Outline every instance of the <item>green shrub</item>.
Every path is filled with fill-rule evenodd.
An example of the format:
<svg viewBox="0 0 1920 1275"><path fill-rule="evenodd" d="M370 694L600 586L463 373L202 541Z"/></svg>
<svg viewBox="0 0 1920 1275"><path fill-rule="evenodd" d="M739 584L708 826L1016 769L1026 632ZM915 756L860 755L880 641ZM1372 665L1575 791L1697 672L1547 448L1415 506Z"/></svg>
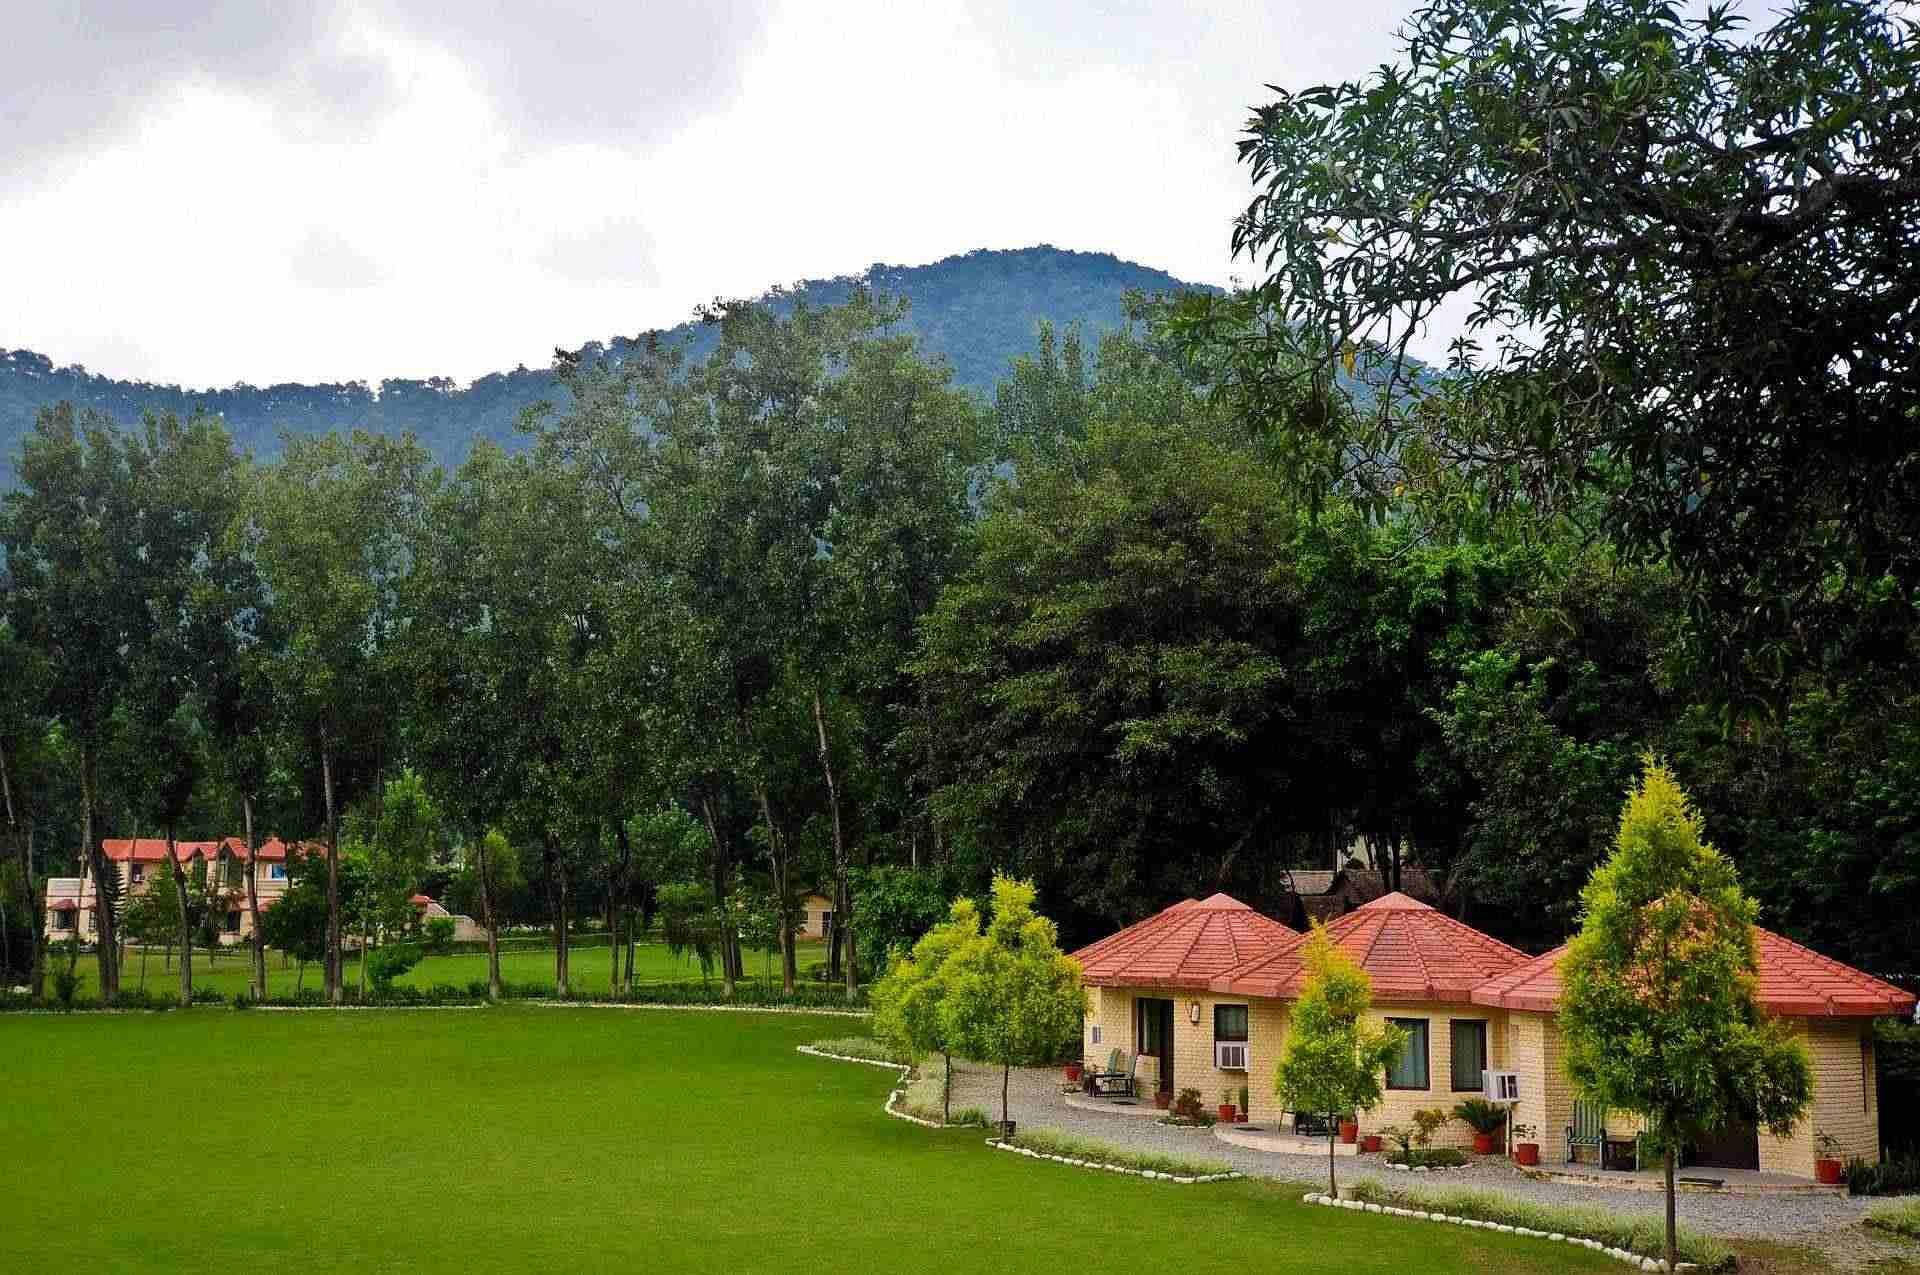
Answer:
<svg viewBox="0 0 1920 1275"><path fill-rule="evenodd" d="M1063 1156L1099 1164L1192 1177L1233 1172L1231 1166L1224 1163L1138 1151L1048 1130L1024 1131L1007 1140L1008 1144L1042 1154Z"/></svg>
<svg viewBox="0 0 1920 1275"><path fill-rule="evenodd" d="M1920 1199L1911 1199L1892 1204L1876 1207L1867 1214L1866 1221L1869 1225L1920 1240Z"/></svg>
<svg viewBox="0 0 1920 1275"><path fill-rule="evenodd" d="M1846 1165L1845 1176L1850 1194L1862 1196L1892 1195L1920 1191L1920 1151L1888 1158L1872 1165L1856 1157Z"/></svg>
<svg viewBox="0 0 1920 1275"><path fill-rule="evenodd" d="M1421 1148L1415 1147L1389 1154L1386 1161L1391 1164L1403 1164L1411 1168L1449 1168L1460 1167L1468 1163L1468 1157L1456 1148Z"/></svg>
<svg viewBox="0 0 1920 1275"><path fill-rule="evenodd" d="M1506 1109L1482 1098L1463 1100L1453 1108L1452 1116L1464 1123L1478 1134L1489 1135L1500 1132L1506 1121Z"/></svg>
<svg viewBox="0 0 1920 1275"><path fill-rule="evenodd" d="M451 950L456 927L452 917L431 917L423 925L423 939L426 950L435 954L445 954Z"/></svg>
<svg viewBox="0 0 1920 1275"><path fill-rule="evenodd" d="M816 1041L812 1043L812 1048L828 1053L871 1061L905 1065L912 1061L899 1051L891 1046L868 1037L843 1037Z"/></svg>
<svg viewBox="0 0 1920 1275"><path fill-rule="evenodd" d="M1556 1206L1470 1188L1416 1188L1367 1179L1354 1184L1355 1197L1368 1202L1455 1216L1595 1240L1605 1245L1657 1258L1664 1254L1664 1219L1656 1215L1619 1215L1597 1206ZM1734 1252L1720 1240L1682 1228L1678 1234L1679 1257L1709 1270L1733 1269Z"/></svg>
<svg viewBox="0 0 1920 1275"><path fill-rule="evenodd" d="M375 949L366 959L367 974L377 994L385 998L393 993L395 980L418 965L424 954L419 945L408 943L394 943Z"/></svg>
<svg viewBox="0 0 1920 1275"><path fill-rule="evenodd" d="M56 1004L63 1012L70 1012L76 1008L76 995L81 981L77 969L56 965L50 972Z"/></svg>

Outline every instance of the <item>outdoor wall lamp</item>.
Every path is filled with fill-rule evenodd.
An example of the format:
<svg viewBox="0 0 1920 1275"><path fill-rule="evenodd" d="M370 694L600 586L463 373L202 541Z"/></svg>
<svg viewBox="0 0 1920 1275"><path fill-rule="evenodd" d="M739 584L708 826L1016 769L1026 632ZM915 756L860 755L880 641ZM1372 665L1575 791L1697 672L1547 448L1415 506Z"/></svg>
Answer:
<svg viewBox="0 0 1920 1275"><path fill-rule="evenodd" d="M1195 1026L1200 1025L1202 1009L1199 1000L1191 1000L1188 1006L1188 1016L1191 1024Z"/></svg>

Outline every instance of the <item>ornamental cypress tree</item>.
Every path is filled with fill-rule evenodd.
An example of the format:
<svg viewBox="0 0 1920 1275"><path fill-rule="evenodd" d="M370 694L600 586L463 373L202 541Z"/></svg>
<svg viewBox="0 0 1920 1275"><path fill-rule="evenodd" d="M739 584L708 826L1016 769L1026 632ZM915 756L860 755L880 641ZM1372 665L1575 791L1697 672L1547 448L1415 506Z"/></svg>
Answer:
<svg viewBox="0 0 1920 1275"><path fill-rule="evenodd" d="M1810 1061L1782 1023L1762 1013L1754 997L1757 957L1753 932L1756 905L1742 892L1733 865L1703 840L1703 823L1668 770L1647 757L1642 781L1625 802L1612 856L1592 876L1582 893L1583 925L1560 967L1563 993L1559 1019L1567 1047L1567 1070L1578 1091L1589 1100L1641 1115L1649 1142L1663 1157L1666 1194L1666 1261L1677 1261L1674 1194L1675 1153L1688 1142L1734 1120L1751 1122L1779 1135L1788 1134L1810 1099Z"/></svg>
<svg viewBox="0 0 1920 1275"><path fill-rule="evenodd" d="M1317 920L1301 954L1307 977L1291 1014L1275 1079L1275 1092L1286 1109L1327 1115L1329 1195L1337 1194L1333 1152L1337 1121L1344 1114L1372 1109L1381 1099L1385 1071L1404 1046L1406 1033L1394 1027L1372 1028L1361 1023L1371 1004L1371 982L1365 971L1335 945Z"/></svg>
<svg viewBox="0 0 1920 1275"><path fill-rule="evenodd" d="M870 990L875 1036L919 1058L938 1052L946 1063L943 1085L943 1122L951 1121L951 1040L942 1006L949 983L942 975L950 956L981 936L979 911L972 900L961 898L953 902L947 920L931 928L915 945L910 954L895 960L886 974Z"/></svg>

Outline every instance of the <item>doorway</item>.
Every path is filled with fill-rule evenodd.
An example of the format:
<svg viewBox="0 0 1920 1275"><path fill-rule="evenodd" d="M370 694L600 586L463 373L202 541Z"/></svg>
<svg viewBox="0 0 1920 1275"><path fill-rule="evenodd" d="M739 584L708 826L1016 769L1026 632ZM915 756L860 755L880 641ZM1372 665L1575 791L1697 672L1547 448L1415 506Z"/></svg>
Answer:
<svg viewBox="0 0 1920 1275"><path fill-rule="evenodd" d="M1137 998L1135 1002L1136 1054L1156 1058L1158 1077L1157 1092L1173 1093L1173 1061L1174 1001L1165 999Z"/></svg>
<svg viewBox="0 0 1920 1275"><path fill-rule="evenodd" d="M1754 1124L1734 1121L1696 1139L1687 1161L1693 1166L1749 1170L1759 1170L1758 1130Z"/></svg>

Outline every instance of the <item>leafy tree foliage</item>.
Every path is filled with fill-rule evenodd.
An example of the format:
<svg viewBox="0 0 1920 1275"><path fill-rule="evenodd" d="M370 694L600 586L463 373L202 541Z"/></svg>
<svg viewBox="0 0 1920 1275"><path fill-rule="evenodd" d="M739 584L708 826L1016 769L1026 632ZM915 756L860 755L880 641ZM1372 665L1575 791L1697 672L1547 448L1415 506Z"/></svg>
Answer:
<svg viewBox="0 0 1920 1275"><path fill-rule="evenodd" d="M1323 927L1316 923L1301 953L1307 977L1288 1017L1288 1028L1275 1074L1275 1092L1285 1109L1327 1115L1329 1194L1337 1194L1333 1152L1337 1121L1372 1108L1380 1101L1385 1071L1404 1046L1404 1032L1391 1026L1375 1027L1363 1021L1371 1006L1371 983L1366 973L1333 943Z"/></svg>
<svg viewBox="0 0 1920 1275"><path fill-rule="evenodd" d="M1189 337L1226 341L1243 402L1286 408L1272 426L1289 470L1317 492L1332 484L1377 509L1419 493L1467 489L1466 508L1517 506L1603 528L1639 558L1670 561L1687 583L1707 665L1724 694L1782 715L1793 668L1874 665L1898 653L1920 597L1920 439L1912 409L1920 381L1920 287L1910 266L1920 222L1920 182L1912 150L1920 40L1899 5L1796 0L1753 29L1730 4L1692 10L1655 0L1611 0L1571 7L1530 0L1435 0L1408 20L1398 57L1365 79L1286 93L1253 113L1240 148L1257 192L1236 224L1234 246L1269 273L1255 291L1221 308L1199 302L1185 314ZM1405 357L1409 338L1444 305L1466 308L1466 333L1445 370L1423 370ZM1297 363L1265 357L1275 347L1304 357Z"/></svg>
<svg viewBox="0 0 1920 1275"><path fill-rule="evenodd" d="M919 1059L939 1052L943 1066L943 1122L951 1121L952 1039L945 1000L953 984L946 972L949 961L981 936L981 920L976 904L962 897L951 903L946 918L928 929L908 952L896 952L884 976L876 982L870 992L875 1036Z"/></svg>
<svg viewBox="0 0 1920 1275"><path fill-rule="evenodd" d="M1755 1001L1754 903L1742 893L1734 867L1703 839L1703 824L1668 770L1651 761L1622 809L1614 853L1582 890L1583 922L1561 965L1561 1027L1567 1043L1567 1072L1580 1092L1606 1105L1640 1114L1665 1166L1667 1262L1676 1261L1673 1177L1677 1156L1686 1143L1733 1121L1746 1121L1786 1136L1810 1100L1811 1062L1783 1022L1766 1016Z"/></svg>

